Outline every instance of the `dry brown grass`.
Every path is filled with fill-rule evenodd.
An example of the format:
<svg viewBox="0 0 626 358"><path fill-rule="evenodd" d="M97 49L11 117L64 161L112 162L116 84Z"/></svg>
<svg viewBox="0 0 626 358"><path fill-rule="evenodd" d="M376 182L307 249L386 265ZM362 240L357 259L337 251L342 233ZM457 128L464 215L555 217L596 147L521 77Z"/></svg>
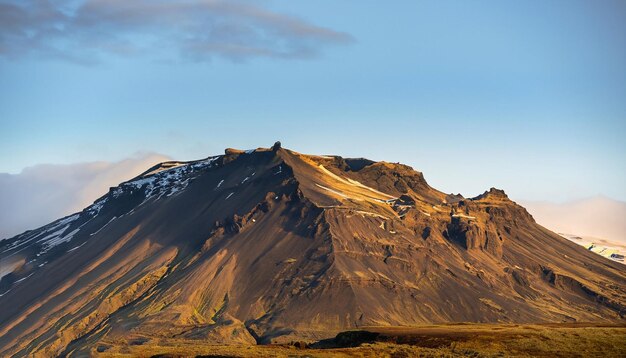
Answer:
<svg viewBox="0 0 626 358"><path fill-rule="evenodd" d="M369 328L382 334L377 342L363 343L359 347L322 349L298 348L286 345L238 346L209 345L200 341L178 340L172 339L146 342L140 345L127 345L102 342L99 346L108 346L105 352L97 353L97 346L91 348L91 352L94 356L107 357L149 357L159 355L174 357L192 357L196 356L231 357L468 357L626 357L626 326L604 326L595 324L583 325L577 324L525 325L460 324L415 327L379 328ZM399 344L395 342L404 342L407 344Z"/></svg>

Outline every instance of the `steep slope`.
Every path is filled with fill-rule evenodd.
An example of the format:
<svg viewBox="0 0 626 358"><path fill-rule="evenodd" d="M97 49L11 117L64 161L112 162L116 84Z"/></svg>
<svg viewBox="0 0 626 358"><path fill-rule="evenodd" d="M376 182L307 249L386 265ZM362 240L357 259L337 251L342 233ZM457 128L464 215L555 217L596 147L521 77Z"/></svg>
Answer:
<svg viewBox="0 0 626 358"><path fill-rule="evenodd" d="M500 322L623 321L626 305L626 273L622 266L587 251L536 224L526 210L508 199L502 191L493 189L476 198L448 195L431 188L419 173L404 165L338 157L302 155L276 146L252 151L226 150L226 154L200 161L163 163L112 189L84 211L2 242L0 260L3 276L0 282L0 309L0 355L38 354L44 356L85 353L119 343L134 344L173 337L233 344L250 344L297 338L313 339L331 336L340 330L367 325L406 325L453 321Z"/></svg>

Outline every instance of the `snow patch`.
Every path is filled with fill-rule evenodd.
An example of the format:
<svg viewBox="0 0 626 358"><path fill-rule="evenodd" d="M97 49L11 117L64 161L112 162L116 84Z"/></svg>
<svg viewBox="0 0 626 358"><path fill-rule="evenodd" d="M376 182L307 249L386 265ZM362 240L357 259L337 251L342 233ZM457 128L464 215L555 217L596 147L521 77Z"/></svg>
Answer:
<svg viewBox="0 0 626 358"><path fill-rule="evenodd" d="M170 192L170 193L165 196L169 197L175 194L176 193L181 191L181 189L177 187L173 187Z"/></svg>
<svg viewBox="0 0 626 358"><path fill-rule="evenodd" d="M454 217L461 218L472 219L476 219L476 217L472 216L470 216L462 214L455 214L451 216Z"/></svg>
<svg viewBox="0 0 626 358"><path fill-rule="evenodd" d="M325 190L340 196L345 198L349 198L349 196L343 193L338 191L324 186L316 183L316 187L317 186Z"/></svg>
<svg viewBox="0 0 626 358"><path fill-rule="evenodd" d="M15 281L14 284L16 284L25 280L32 276L34 273L34 272L25 277L21 279Z"/></svg>
<svg viewBox="0 0 626 358"><path fill-rule="evenodd" d="M140 206L154 198L158 200L165 196L170 197L186 189L196 171L210 167L219 157L219 156L200 161L176 166L130 181L124 183L112 190L112 196L116 198L125 193L132 193L138 190L142 190L145 197L144 201L137 206Z"/></svg>
<svg viewBox="0 0 626 358"><path fill-rule="evenodd" d="M73 251L81 247L87 243L85 242L67 251L68 253Z"/></svg>
<svg viewBox="0 0 626 358"><path fill-rule="evenodd" d="M86 209L91 214L95 216L97 216L100 212L104 205L108 200L108 198L106 197L102 199L97 201Z"/></svg>
<svg viewBox="0 0 626 358"><path fill-rule="evenodd" d="M97 234L101 231L108 225L118 217L114 216L113 218L108 221L110 222L108 222L103 226L95 232L89 235L92 236L93 236Z"/></svg>
<svg viewBox="0 0 626 358"><path fill-rule="evenodd" d="M39 242L50 239L60 234L69 227L69 224L79 218L81 214L75 214L59 220L58 220L39 229L23 234L24 239L16 241L9 245L7 245L6 249L1 252L3 253L12 250L25 245L35 240ZM63 230L59 230L60 227L63 227ZM23 247L20 251L24 249Z"/></svg>
<svg viewBox="0 0 626 358"><path fill-rule="evenodd" d="M68 229L70 225L68 224L62 228L54 232L53 232L46 236L36 241L39 242L43 242L41 241L47 242L47 241L55 238L61 235L64 231Z"/></svg>

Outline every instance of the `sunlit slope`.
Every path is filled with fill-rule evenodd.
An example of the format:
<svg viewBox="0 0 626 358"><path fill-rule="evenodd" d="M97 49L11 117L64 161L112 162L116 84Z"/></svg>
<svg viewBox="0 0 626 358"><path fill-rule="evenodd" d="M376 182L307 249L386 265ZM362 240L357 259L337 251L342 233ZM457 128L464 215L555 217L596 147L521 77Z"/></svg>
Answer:
<svg viewBox="0 0 626 358"><path fill-rule="evenodd" d="M149 169L143 175L121 184L81 212L1 243L0 257L5 275L0 282L0 305L11 308L0 310L0 355L37 353L46 356L84 352L102 342L121 344L173 338L235 344L329 337L342 330L363 326L409 325L444 322L535 322L622 321L626 302L626 273L622 266L589 252L536 224L526 210L508 199L502 191L493 189L474 199L441 193L428 185L421 174L404 165L328 156L303 155L277 146L247 151L228 149L224 155L193 162L167 162Z"/></svg>

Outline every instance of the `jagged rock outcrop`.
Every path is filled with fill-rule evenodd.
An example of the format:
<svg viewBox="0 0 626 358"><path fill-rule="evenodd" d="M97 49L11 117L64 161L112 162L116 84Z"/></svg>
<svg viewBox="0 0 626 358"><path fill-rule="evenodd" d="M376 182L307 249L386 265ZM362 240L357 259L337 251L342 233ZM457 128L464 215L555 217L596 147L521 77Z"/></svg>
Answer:
<svg viewBox="0 0 626 358"><path fill-rule="evenodd" d="M429 186L422 174L405 165L333 156L304 155L282 148L278 141L272 148L243 151L228 148L223 155L199 161L163 163L114 188L83 211L0 243L0 258L8 273L0 281L0 317L0 356L90 354L92 347L105 347L107 341L143 342L168 338L242 344L333 337L338 331L369 325L411 325L427 323L470 321L475 322L624 321L626 302L626 273L623 266L587 251L536 224L525 209L510 200L502 190L492 189L474 198L445 194Z"/></svg>

